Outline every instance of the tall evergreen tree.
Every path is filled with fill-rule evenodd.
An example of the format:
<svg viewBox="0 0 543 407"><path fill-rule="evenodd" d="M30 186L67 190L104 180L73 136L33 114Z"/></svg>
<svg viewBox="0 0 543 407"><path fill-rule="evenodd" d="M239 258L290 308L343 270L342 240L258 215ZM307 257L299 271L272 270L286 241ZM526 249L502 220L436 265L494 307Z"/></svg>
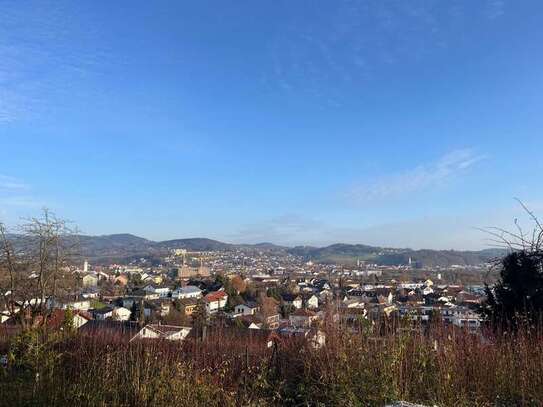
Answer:
<svg viewBox="0 0 543 407"><path fill-rule="evenodd" d="M543 252L522 250L510 253L502 259L500 267L500 279L494 287L486 287L487 300L483 306L482 310L489 320L495 324L516 327L520 321L527 321L533 323L541 322L543 310Z"/></svg>
<svg viewBox="0 0 543 407"><path fill-rule="evenodd" d="M543 323L543 224L519 199L518 201L534 225L530 233L525 232L516 218L515 223L517 231L513 232L498 228L491 228L486 230L495 240L509 249L510 253L500 260L500 276L497 283L492 287L486 286L487 299L480 310L496 327L513 328L518 327L519 323Z"/></svg>

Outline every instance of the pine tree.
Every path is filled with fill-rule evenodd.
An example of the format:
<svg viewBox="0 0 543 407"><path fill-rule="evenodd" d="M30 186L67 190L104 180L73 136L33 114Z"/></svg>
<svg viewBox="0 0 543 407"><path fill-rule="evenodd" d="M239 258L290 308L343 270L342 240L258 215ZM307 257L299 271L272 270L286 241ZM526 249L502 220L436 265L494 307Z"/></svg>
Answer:
<svg viewBox="0 0 543 407"><path fill-rule="evenodd" d="M487 301L483 306L482 311L494 324L514 328L523 320L533 323L539 323L543 312L543 251L517 251L509 254L502 259L501 264L499 282L492 288L486 286Z"/></svg>

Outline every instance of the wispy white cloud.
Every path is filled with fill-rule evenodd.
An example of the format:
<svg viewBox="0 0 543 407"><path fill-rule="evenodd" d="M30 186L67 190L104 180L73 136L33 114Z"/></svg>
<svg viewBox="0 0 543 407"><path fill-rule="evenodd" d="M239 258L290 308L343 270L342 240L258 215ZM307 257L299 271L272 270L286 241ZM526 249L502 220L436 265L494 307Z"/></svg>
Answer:
<svg viewBox="0 0 543 407"><path fill-rule="evenodd" d="M495 19L501 17L504 13L505 15L505 1L501 0L491 0L487 2L485 13L487 18L491 19Z"/></svg>
<svg viewBox="0 0 543 407"><path fill-rule="evenodd" d="M76 83L85 79L96 70L98 65L103 63L104 55L100 47L72 47L70 40L76 34L82 37L81 43L101 44L98 31L93 28L93 24L78 25L77 10L72 7L48 3L27 5L7 2L0 4L0 12L2 19L0 26L0 124L44 116L55 108L51 103L50 95L55 95L60 99L68 99L76 93L79 97L83 96Z"/></svg>
<svg viewBox="0 0 543 407"><path fill-rule="evenodd" d="M19 191L28 189L28 185L23 182L20 180L14 177L9 176L0 174L0 192L5 191L15 191L13 190Z"/></svg>
<svg viewBox="0 0 543 407"><path fill-rule="evenodd" d="M411 193L436 187L442 184L446 181L454 177L464 174L477 163L486 158L485 155L477 154L471 149L454 150L432 163L422 165L399 173L383 176L365 183L353 186L347 193L347 197L351 202L362 203L381 201L400 198Z"/></svg>
<svg viewBox="0 0 543 407"><path fill-rule="evenodd" d="M267 86L280 93L301 92L311 96L310 100L333 101L328 106L341 106L345 87L362 86L380 75L381 65L393 66L431 59L435 52L442 52L443 48L458 46L466 38L455 35L466 23L482 23L486 20L497 19L505 14L507 0L486 0L477 4L473 3L444 2L438 6L432 2L423 0L407 2L365 1L338 0L329 8L317 8L298 18L293 14L277 25L277 29L269 43L270 69L264 73Z"/></svg>
<svg viewBox="0 0 543 407"><path fill-rule="evenodd" d="M0 205L8 207L27 208L38 208L43 206L43 204L31 196L12 196L10 197L0 197Z"/></svg>
<svg viewBox="0 0 543 407"><path fill-rule="evenodd" d="M2 174L0 174L0 206L3 209L2 214L5 218L7 212L6 208L23 208L38 207L42 204L32 195L30 185L15 177Z"/></svg>

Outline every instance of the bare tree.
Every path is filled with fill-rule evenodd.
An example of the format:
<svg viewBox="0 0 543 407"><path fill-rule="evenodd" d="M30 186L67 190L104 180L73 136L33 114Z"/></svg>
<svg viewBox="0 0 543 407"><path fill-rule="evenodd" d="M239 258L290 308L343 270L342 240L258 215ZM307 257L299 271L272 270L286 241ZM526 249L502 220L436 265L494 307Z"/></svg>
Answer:
<svg viewBox="0 0 543 407"><path fill-rule="evenodd" d="M493 242L497 243L500 247L509 249L509 253L497 261L496 265L499 270L499 277L497 283L492 287L486 286L487 299L480 310L495 326L515 328L521 322L542 323L543 319L543 227L541 221L519 199L518 201L534 225L529 233L523 229L517 219L515 219L516 230L512 232L499 228L488 228L484 230L491 235Z"/></svg>
<svg viewBox="0 0 543 407"><path fill-rule="evenodd" d="M21 324L23 329L45 325L53 307L61 296L69 295L75 286L75 277L71 271L70 267L74 262L77 252L77 240L75 232L67 221L57 218L50 210L44 209L41 216L27 219L16 229L18 233L10 235L6 226L0 222L0 293L3 304L9 315Z"/></svg>
<svg viewBox="0 0 543 407"><path fill-rule="evenodd" d="M497 227L488 227L479 229L492 237L488 241L499 248L505 248L512 251L541 252L543 249L543 223L520 199L515 198L533 224L533 226L530 232L525 231L521 225L518 219L514 219L515 230L511 231Z"/></svg>

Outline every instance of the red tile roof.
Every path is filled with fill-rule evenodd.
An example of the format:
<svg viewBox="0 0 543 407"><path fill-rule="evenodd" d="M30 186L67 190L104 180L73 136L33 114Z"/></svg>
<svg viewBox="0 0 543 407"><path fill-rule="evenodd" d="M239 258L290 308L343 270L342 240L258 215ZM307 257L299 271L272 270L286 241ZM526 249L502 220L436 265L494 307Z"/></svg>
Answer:
<svg viewBox="0 0 543 407"><path fill-rule="evenodd" d="M227 298L227 294L223 291L216 291L208 294L204 297L204 300L207 302L213 302L222 300Z"/></svg>

